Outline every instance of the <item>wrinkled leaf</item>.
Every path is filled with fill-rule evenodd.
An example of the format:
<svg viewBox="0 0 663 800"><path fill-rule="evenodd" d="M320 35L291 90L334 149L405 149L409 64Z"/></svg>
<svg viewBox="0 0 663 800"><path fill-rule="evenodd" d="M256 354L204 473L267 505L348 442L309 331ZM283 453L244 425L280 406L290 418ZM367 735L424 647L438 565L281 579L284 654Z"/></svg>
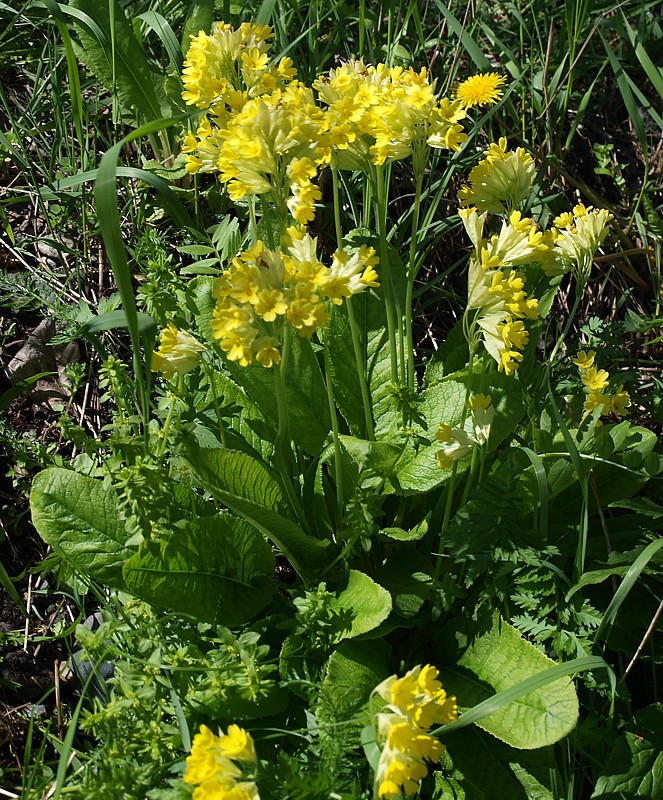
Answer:
<svg viewBox="0 0 663 800"><path fill-rule="evenodd" d="M123 573L129 590L151 604L194 617L197 621L234 626L245 623L266 606L273 594L274 586L272 579L274 561L270 546L251 524L230 515L226 512L186 523L182 528L174 531L167 540L145 543L124 566Z"/></svg>
<svg viewBox="0 0 663 800"><path fill-rule="evenodd" d="M102 482L62 468L50 468L38 474L33 482L30 498L33 524L45 542L62 555L78 571L115 588L124 589L125 583L122 574L122 565L135 552L124 545L127 539L124 522L119 518L117 497L111 489L105 488Z"/></svg>

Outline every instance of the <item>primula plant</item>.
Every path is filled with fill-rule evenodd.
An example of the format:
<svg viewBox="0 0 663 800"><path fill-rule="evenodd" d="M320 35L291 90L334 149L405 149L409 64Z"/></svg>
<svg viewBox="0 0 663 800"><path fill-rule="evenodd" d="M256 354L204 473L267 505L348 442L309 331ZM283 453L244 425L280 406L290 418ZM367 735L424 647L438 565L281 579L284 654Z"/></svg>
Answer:
<svg viewBox="0 0 663 800"><path fill-rule="evenodd" d="M542 212L546 170L524 142L480 132L510 88L501 71L471 75L444 94L427 68L342 59L307 83L298 78L297 64L273 45L274 31L264 24L218 22L191 35L181 75L183 113L178 193L218 217L209 230L191 231L182 253L207 256L175 273L167 255L160 262L173 290L161 301L156 278L134 296L123 250L109 247L133 347L133 369L108 358L102 372L113 430L92 458L38 474L31 495L33 522L46 543L107 597L103 635L79 635L93 665L107 657L118 666L92 710L82 710L82 726L102 738L152 714L169 733L123 797L265 800L272 798L553 798L569 773L603 779L605 744L577 726L580 699L609 727L617 699L611 660L602 656L620 605L601 584L624 574L619 532L631 524L638 532L638 572L624 579L624 594L643 570L657 574L659 544L631 499L662 468L654 434L627 419L635 402L617 379L611 383L600 354L575 338L572 321L613 218L611 212L579 203L551 218ZM448 247L431 229L464 239L459 319L433 354L415 346L413 301L428 253ZM66 790L75 797L100 792L100 752L71 766ZM441 228L427 212L437 174L460 189ZM411 209L398 227L389 220L395 181L405 175L411 183ZM550 315L560 291L576 297L568 320ZM116 325L115 313L88 324L89 333ZM102 221L108 243L118 243L119 230ZM113 172L118 150L106 154L101 170ZM147 667L154 692L139 691ZM117 618L129 624L122 647Z"/></svg>

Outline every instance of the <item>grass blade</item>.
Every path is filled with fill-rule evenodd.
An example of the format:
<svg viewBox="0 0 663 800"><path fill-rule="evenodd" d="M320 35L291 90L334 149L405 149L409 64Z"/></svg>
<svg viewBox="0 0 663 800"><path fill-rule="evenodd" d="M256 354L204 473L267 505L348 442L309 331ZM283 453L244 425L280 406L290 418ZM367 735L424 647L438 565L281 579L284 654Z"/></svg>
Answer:
<svg viewBox="0 0 663 800"><path fill-rule="evenodd" d="M627 572L612 599L597 630L594 639L595 644L602 637L607 635L615 620L621 606L644 569L651 559L663 546L663 537L648 544L635 560Z"/></svg>

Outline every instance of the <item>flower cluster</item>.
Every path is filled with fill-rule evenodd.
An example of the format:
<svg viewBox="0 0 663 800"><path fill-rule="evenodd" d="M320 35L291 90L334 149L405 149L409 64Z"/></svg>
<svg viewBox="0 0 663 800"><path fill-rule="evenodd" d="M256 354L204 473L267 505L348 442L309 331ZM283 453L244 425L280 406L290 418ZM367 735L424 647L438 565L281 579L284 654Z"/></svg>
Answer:
<svg viewBox="0 0 663 800"><path fill-rule="evenodd" d="M624 389L622 383L614 394L608 394L609 378L608 372L595 366L596 352L592 350L586 351L580 350L572 361L577 367L584 387L586 398L583 406L585 413L583 420L595 409L601 409L600 415L606 415L611 413L619 417L626 415L631 404L630 396Z"/></svg>
<svg viewBox="0 0 663 800"><path fill-rule="evenodd" d="M282 58L276 67L269 64L269 40L273 35L271 27L243 23L237 31L222 21L215 26L211 36L203 32L192 38L183 73L183 100L206 111L195 132L186 136L182 150L187 153L186 168L192 174L199 172L218 172L221 182L226 183L231 199L236 201L247 195L271 194L280 211L285 211L285 202L296 220L305 225L314 217L314 204L322 195L312 181L327 152L319 143L324 114L315 105L312 90L294 79L296 74L290 58Z"/></svg>
<svg viewBox="0 0 663 800"><path fill-rule="evenodd" d="M387 703L378 717L378 736L382 749L375 779L376 797L390 800L416 794L421 780L427 773L426 762L438 763L443 751L442 744L427 733L432 726L452 722L458 718L458 712L455 697L448 697L437 678L438 670L430 665L414 667L401 678L394 675L384 681L376 687L375 692Z"/></svg>
<svg viewBox="0 0 663 800"><path fill-rule="evenodd" d="M466 334L470 340L478 327L487 351L496 361L499 369L510 375L514 373L523 357L521 352L528 342L529 334L524 325L524 318L535 319L538 315L538 300L525 292L526 276L515 268L528 263L548 263L550 256L549 237L537 229L532 220L522 216L519 211L513 211L502 224L500 232L489 239L482 237L487 213L479 214L475 208L460 209L459 215L474 246L468 269L468 301L466 315Z"/></svg>
<svg viewBox="0 0 663 800"><path fill-rule="evenodd" d="M342 250L335 253L330 267L317 258L315 239L306 234L296 239L297 231L291 230L292 243L286 251L269 249L260 241L234 259L218 281L214 290L215 306L211 323L212 333L230 361L238 361L241 366L247 366L255 359L266 368L280 363L281 332L285 322L309 339L317 328L324 328L329 318L326 300L338 305L342 300L371 286L377 286L376 257L374 249L363 245L352 254Z"/></svg>
<svg viewBox="0 0 663 800"><path fill-rule="evenodd" d="M197 786L192 795L193 800L260 800L256 783L252 780L245 780L244 769L239 766L237 762L247 767L255 767L257 760L253 739L248 732L236 725L229 725L225 735L222 731L218 737L203 724L194 738L191 753L186 760L186 768L183 778L185 783Z"/></svg>
<svg viewBox="0 0 663 800"><path fill-rule="evenodd" d="M235 109L249 97L267 93L277 87L280 79L292 77L292 61L284 58L276 68L268 67L269 39L273 37L272 27L243 23L237 31L229 24L218 22L210 35L201 30L197 36L192 36L184 65L182 79L184 87L183 98L188 105L194 104L201 109L215 109L219 112L225 105Z"/></svg>
<svg viewBox="0 0 663 800"><path fill-rule="evenodd" d="M491 403L491 396L480 393L469 398L469 404L471 411L471 417L466 422L464 428L452 428L447 424L439 424L436 437L442 448L436 454L436 461L439 468L449 469L455 461L470 453L476 447L480 447L488 442L491 427L494 416L494 408Z"/></svg>
<svg viewBox="0 0 663 800"><path fill-rule="evenodd" d="M469 177L469 185L462 187L458 194L461 207L475 207L478 211L482 211L499 214L518 208L529 195L535 171L535 162L520 146L515 150L508 150L506 137L501 137L497 143L491 143L484 153L484 157L471 171Z"/></svg>
<svg viewBox="0 0 663 800"><path fill-rule="evenodd" d="M613 219L613 215L605 209L596 209L579 204L573 208L573 213L567 212L555 218L554 223L555 227L551 229L554 242L553 261L547 265L546 273L550 275L562 274L572 270L577 266L588 273L596 251L607 235L609 222Z"/></svg>
<svg viewBox="0 0 663 800"><path fill-rule="evenodd" d="M360 60L347 61L316 80L311 88L296 80L296 71L290 58L283 58L276 64L270 64L269 53L273 32L270 27L243 23L237 31L222 21L214 26L212 33L192 36L182 75L184 100L205 112L195 132L186 135L182 150L187 153L186 168L191 174L215 171L235 202L248 195L269 195L281 216L287 210L302 227L312 221L321 192L315 182L319 170L334 160L338 168L368 171L374 166L424 152L427 146L457 151L467 137L460 123L471 106L497 102L505 79L495 73L474 76L458 86L455 99L438 99L425 67L419 70L365 64Z"/></svg>
<svg viewBox="0 0 663 800"><path fill-rule="evenodd" d="M206 348L194 337L190 333L178 329L173 323L169 323L167 327L162 330L159 349L152 354L152 370L162 372L166 379L171 379L176 375L182 375L196 368L200 362L201 354Z"/></svg>
<svg viewBox="0 0 663 800"><path fill-rule="evenodd" d="M371 164L378 165L408 157L419 143L457 151L467 137L459 123L467 114L461 101L438 100L425 68L418 72L411 68L405 70L401 67L387 68L385 63L367 67L361 59L344 63L313 82L320 99L326 106L326 121L327 141L335 148L338 167L368 171Z"/></svg>

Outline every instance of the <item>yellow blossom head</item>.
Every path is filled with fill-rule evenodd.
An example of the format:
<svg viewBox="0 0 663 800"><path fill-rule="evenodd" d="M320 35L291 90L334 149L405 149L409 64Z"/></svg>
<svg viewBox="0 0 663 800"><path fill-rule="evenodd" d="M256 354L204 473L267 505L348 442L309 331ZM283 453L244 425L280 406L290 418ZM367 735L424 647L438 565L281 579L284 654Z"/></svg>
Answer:
<svg viewBox="0 0 663 800"><path fill-rule="evenodd" d="M474 167L469 176L470 184L462 188L458 194L461 207L474 206L480 211L500 214L517 208L529 195L536 168L533 160L521 146L514 150L507 150L507 138L503 137L496 143L492 143L485 152L485 158Z"/></svg>
<svg viewBox="0 0 663 800"><path fill-rule="evenodd" d="M466 108L496 103L502 97L503 91L503 87L506 83L506 78L497 72L479 74L472 76L459 84L456 88L455 93L455 98Z"/></svg>
<svg viewBox="0 0 663 800"><path fill-rule="evenodd" d="M165 378L171 379L176 375L182 375L196 368L200 363L201 355L206 349L198 340L189 333L178 329L173 323L169 323L167 327L162 330L159 349L152 354L152 370L162 372Z"/></svg>

